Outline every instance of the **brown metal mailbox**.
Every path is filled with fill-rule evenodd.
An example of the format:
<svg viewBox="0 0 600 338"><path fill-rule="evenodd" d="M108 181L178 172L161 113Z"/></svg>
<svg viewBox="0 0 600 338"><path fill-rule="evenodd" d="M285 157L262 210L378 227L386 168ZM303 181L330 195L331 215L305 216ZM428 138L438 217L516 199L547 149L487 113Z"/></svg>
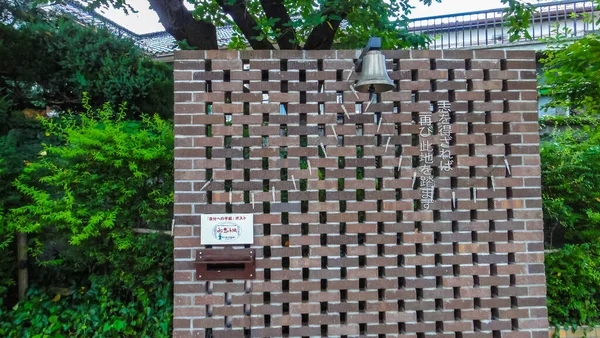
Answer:
<svg viewBox="0 0 600 338"><path fill-rule="evenodd" d="M201 249L197 251L197 256L194 263L196 268L196 280L215 280L238 279L256 279L255 254L255 249Z"/></svg>

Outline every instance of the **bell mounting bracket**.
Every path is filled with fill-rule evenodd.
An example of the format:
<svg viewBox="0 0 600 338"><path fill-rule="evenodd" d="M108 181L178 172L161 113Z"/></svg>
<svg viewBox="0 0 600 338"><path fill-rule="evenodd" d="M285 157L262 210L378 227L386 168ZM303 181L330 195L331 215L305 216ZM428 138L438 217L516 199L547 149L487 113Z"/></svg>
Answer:
<svg viewBox="0 0 600 338"><path fill-rule="evenodd" d="M367 43L361 54L355 64L355 71L358 72L362 72L362 68L363 60L364 57L369 51L374 50L381 50L382 46L381 37L370 37Z"/></svg>

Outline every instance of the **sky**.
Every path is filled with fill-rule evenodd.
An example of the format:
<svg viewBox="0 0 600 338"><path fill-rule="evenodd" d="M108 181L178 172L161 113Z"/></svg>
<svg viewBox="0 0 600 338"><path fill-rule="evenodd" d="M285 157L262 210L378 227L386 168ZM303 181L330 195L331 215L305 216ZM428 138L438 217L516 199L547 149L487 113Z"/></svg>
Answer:
<svg viewBox="0 0 600 338"><path fill-rule="evenodd" d="M149 9L149 5L148 0L128 0L127 2L133 6L138 12L125 15L122 11L114 10L109 10L101 11L101 14L114 21L120 25L138 34L142 34L160 31L164 31L163 25L161 25L155 12ZM434 4L429 7L425 6L416 0L410 2L416 7L410 16L411 18L415 18L457 13L475 11L503 7L500 0L443 0L441 4Z"/></svg>

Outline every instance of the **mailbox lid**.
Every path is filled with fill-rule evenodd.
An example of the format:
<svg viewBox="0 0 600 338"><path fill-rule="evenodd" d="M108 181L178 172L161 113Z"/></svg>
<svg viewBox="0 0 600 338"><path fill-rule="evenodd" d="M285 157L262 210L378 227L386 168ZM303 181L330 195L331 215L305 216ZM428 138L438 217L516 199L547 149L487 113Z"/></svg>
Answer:
<svg viewBox="0 0 600 338"><path fill-rule="evenodd" d="M202 249L197 251L196 262L216 263L217 262L253 262L255 259L255 249Z"/></svg>

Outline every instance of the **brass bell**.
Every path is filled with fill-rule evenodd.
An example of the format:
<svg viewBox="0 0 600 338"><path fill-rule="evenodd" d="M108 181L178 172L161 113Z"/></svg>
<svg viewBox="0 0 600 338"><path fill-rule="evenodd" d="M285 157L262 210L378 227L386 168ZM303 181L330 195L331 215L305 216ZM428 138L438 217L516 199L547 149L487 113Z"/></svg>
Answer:
<svg viewBox="0 0 600 338"><path fill-rule="evenodd" d="M394 84L386 72L385 57L379 50L370 50L365 55L362 62L362 71L360 79L354 87L358 92L378 93L390 91L394 88Z"/></svg>

